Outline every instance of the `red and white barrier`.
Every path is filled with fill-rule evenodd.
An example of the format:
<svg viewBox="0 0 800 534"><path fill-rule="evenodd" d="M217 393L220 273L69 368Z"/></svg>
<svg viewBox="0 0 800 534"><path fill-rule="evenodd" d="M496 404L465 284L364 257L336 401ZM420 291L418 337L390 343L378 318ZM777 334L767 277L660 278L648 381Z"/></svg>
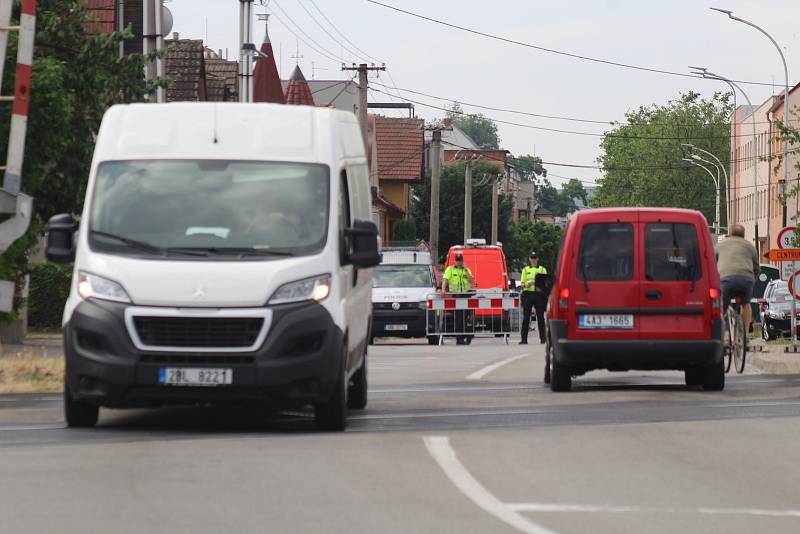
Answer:
<svg viewBox="0 0 800 534"><path fill-rule="evenodd" d="M519 298L515 297L492 298L487 297L454 298L449 296L444 297L430 298L426 301L428 310L486 310L490 309L497 310L510 310L519 308Z"/></svg>
<svg viewBox="0 0 800 534"><path fill-rule="evenodd" d="M16 194L20 191L27 122L30 100L30 88L33 58L36 14L36 0L23 0L22 4L19 31L19 44L11 124L6 167L2 187L10 193Z"/></svg>

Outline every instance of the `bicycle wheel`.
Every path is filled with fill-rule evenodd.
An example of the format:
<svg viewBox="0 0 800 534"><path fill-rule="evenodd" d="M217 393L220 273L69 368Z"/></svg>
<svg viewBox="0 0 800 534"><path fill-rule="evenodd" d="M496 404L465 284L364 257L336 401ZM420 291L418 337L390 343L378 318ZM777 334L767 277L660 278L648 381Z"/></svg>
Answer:
<svg viewBox="0 0 800 534"><path fill-rule="evenodd" d="M746 334L744 330L744 323L741 315L737 313L734 319L734 329L732 349L733 355L733 359L735 362L735 367L738 374L743 373L745 365L746 351Z"/></svg>
<svg viewBox="0 0 800 534"><path fill-rule="evenodd" d="M731 370L732 359L731 355L732 353L732 335L731 337L732 327L731 312L729 309L725 315L725 320L724 322L725 326L723 350L723 365L726 374Z"/></svg>

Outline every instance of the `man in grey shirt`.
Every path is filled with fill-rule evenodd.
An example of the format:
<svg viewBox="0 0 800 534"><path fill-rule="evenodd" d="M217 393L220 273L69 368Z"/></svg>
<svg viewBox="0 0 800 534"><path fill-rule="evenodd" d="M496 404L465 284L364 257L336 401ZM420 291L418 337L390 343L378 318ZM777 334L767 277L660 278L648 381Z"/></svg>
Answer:
<svg viewBox="0 0 800 534"><path fill-rule="evenodd" d="M754 245L745 239L745 228L740 224L733 224L730 229L728 238L716 245L716 255L721 284L721 289L723 301L723 314L733 297L738 296L743 298L742 314L745 325L745 332L749 332L752 313L749 303L752 297L755 279L760 269L758 253Z"/></svg>

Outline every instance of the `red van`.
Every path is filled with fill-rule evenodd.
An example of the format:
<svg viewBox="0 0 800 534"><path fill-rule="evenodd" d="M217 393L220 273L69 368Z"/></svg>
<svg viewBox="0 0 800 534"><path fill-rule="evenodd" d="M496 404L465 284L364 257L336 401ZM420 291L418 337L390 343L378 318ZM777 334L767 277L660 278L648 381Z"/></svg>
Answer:
<svg viewBox="0 0 800 534"><path fill-rule="evenodd" d="M569 391L572 378L594 369L623 370L684 370L687 386L702 386L707 390L722 390L724 386L720 285L715 256L707 221L700 212L680 209L633 208L588 210L576 213L567 225L556 269L556 277L548 305L545 380L553 391Z"/></svg>
<svg viewBox="0 0 800 534"><path fill-rule="evenodd" d="M468 241L465 246L457 245L449 248L444 269L455 264L455 257L458 252L463 255L465 265L472 272L475 279L473 290L478 294L501 294L509 290L509 281L507 264L502 246L496 245L486 245L484 239L474 239ZM505 332L509 325L509 319L506 313L500 310L487 310L475 311L475 329L486 331L497 331L502 326Z"/></svg>

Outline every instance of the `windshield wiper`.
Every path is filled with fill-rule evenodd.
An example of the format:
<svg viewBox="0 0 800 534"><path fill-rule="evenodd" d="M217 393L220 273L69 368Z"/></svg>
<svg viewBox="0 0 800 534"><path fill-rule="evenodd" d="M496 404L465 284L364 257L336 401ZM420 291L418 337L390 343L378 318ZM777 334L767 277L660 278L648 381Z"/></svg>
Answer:
<svg viewBox="0 0 800 534"><path fill-rule="evenodd" d="M293 252L278 250L262 249L250 247L173 247L166 250L170 252L189 253L197 255L208 256L212 254L217 255L236 255L240 257L249 256L272 256L289 257L294 256Z"/></svg>
<svg viewBox="0 0 800 534"><path fill-rule="evenodd" d="M91 234L96 236L115 240L126 245L131 248L158 254L163 253L164 249L154 245L141 241L140 241L115 234L97 230L90 230Z"/></svg>

